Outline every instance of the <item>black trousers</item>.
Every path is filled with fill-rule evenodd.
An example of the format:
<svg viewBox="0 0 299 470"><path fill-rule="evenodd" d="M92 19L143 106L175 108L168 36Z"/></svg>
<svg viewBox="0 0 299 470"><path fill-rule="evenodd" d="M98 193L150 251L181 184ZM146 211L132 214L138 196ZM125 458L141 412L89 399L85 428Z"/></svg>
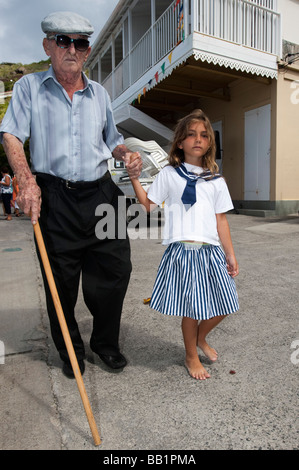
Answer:
<svg viewBox="0 0 299 470"><path fill-rule="evenodd" d="M11 213L11 206L12 194L8 193L2 193L2 201L5 209L5 213L8 215L12 214Z"/></svg>
<svg viewBox="0 0 299 470"><path fill-rule="evenodd" d="M40 220L40 225L60 300L78 361L85 358L85 349L75 317L75 306L77 301L80 278L82 275L82 289L85 303L93 317L93 325L90 342L93 351L104 354L115 354L119 352L119 333L122 308L131 272L130 247L126 229L125 210L121 217L118 212L119 206L126 207L119 202L124 198L123 194L108 176L104 181L99 180L96 186L76 189L69 189L63 180L49 175L37 174L37 182L42 192L42 206ZM52 298L42 264L40 260L44 283L52 337L62 360L67 361L68 356ZM96 235L97 223L101 228L100 237ZM109 210L104 212L99 209L104 203ZM108 237L102 236L106 225ZM103 212L101 216L95 215L97 207L99 212ZM120 223L125 225L119 230Z"/></svg>

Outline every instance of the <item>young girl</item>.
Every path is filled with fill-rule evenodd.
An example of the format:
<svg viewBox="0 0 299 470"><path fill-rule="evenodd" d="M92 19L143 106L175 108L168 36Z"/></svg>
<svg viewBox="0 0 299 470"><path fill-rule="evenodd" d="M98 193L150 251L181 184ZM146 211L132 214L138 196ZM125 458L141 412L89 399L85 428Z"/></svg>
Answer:
<svg viewBox="0 0 299 470"><path fill-rule="evenodd" d="M210 121L201 110L196 110L179 122L175 130L173 143L169 155L169 164L161 170L147 194L137 179L131 179L138 199L148 212L164 202L165 221L163 243L168 246L161 260L151 299L150 307L162 313L182 317L182 330L186 353L185 365L191 377L201 380L211 377L199 359L197 347L212 361L217 361L217 352L205 341L208 334L225 316L239 309L238 300L234 279L238 274L238 264L235 256L228 223L225 213L233 208L232 202L225 180L217 173L218 167L215 161L216 148L214 134Z"/></svg>

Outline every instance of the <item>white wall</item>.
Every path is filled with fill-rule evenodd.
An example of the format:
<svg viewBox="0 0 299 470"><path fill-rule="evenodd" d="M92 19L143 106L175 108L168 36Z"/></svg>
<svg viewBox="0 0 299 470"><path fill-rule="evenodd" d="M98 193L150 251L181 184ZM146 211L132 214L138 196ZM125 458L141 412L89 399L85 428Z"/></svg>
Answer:
<svg viewBox="0 0 299 470"><path fill-rule="evenodd" d="M282 39L292 42L299 45L299 29L298 25L299 15L299 0L277 0L278 11L281 15L282 21Z"/></svg>

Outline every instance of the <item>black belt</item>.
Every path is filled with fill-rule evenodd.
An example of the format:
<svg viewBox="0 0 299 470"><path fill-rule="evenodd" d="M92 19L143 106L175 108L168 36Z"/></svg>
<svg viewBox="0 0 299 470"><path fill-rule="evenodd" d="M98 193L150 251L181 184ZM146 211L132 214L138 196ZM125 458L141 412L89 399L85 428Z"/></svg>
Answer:
<svg viewBox="0 0 299 470"><path fill-rule="evenodd" d="M37 177L37 181L42 180L51 184L61 185L68 189L72 190L81 189L89 189L93 188L98 187L105 181L111 178L110 172L108 170L102 177L97 180L93 181L76 181L66 180L56 176L44 173L35 173L36 177Z"/></svg>

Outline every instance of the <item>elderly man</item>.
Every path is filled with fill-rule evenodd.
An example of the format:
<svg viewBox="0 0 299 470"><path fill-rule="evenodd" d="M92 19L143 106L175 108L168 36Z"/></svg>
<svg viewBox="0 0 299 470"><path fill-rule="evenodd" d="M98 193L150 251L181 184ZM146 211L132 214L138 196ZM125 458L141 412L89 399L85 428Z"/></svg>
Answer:
<svg viewBox="0 0 299 470"><path fill-rule="evenodd" d="M90 347L112 370L126 366L126 359L119 351L119 332L122 307L131 272L130 247L126 231L115 229L115 237L97 237L94 230L100 218L95 215L97 206L108 204L114 208L116 227L121 219L118 215L119 199L123 194L113 182L107 169L107 160L113 157L125 161L129 176L139 176L141 169L140 154L133 154L125 147L122 135L118 133L114 122L110 100L106 91L99 83L89 80L82 71L83 65L90 53L89 37L94 31L88 20L72 12L56 12L46 17L42 23L42 30L47 34L43 41L44 50L51 59L52 64L48 71L26 75L15 84L13 95L0 129L0 136L10 164L19 182L19 204L26 214L30 214L33 225L39 219L42 232L60 299L80 368L84 372L85 349L74 314L80 278L82 274L82 288L85 302L93 317L93 328L90 340ZM74 377L43 268L41 263L52 336L56 347L63 362L63 371L66 376ZM23 148L24 141L30 137L31 171L27 164ZM123 238L117 236L124 232Z"/></svg>

